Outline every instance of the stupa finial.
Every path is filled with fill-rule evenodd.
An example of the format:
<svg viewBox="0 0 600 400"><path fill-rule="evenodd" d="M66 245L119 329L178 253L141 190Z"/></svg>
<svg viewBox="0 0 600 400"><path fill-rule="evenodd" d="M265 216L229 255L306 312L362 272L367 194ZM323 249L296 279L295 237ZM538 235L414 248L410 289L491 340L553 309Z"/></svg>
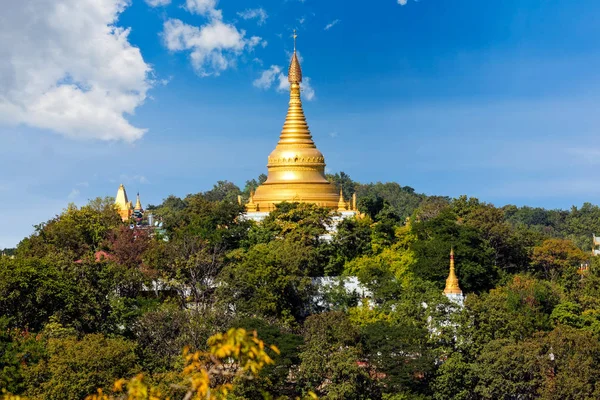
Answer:
<svg viewBox="0 0 600 400"><path fill-rule="evenodd" d="M296 51L296 42L297 36L296 29L293 30L294 47L294 54Z"/></svg>
<svg viewBox="0 0 600 400"><path fill-rule="evenodd" d="M302 80L302 73L299 61L296 52L296 39L297 37L296 30L294 30L293 39L294 37L294 50L290 64L288 72L288 81L292 84L299 84ZM292 87L291 85L291 89L293 89Z"/></svg>

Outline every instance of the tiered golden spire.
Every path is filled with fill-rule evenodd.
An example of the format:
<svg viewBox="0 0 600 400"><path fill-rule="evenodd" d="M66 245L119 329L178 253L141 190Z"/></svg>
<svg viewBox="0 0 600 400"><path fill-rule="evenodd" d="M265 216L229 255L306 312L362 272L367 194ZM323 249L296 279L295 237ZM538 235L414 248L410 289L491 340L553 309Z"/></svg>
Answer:
<svg viewBox="0 0 600 400"><path fill-rule="evenodd" d="M343 194L343 189L340 189L340 195L338 203L338 211L347 211L347 205L344 199Z"/></svg>
<svg viewBox="0 0 600 400"><path fill-rule="evenodd" d="M451 248L450 257L450 270L448 278L446 280L446 285L445 289L443 293L447 295L450 294L462 294L462 290L460 289L458 279L455 272L454 257L454 252Z"/></svg>
<svg viewBox="0 0 600 400"><path fill-rule="evenodd" d="M288 72L288 80L290 84L290 98L288 110L278 144L268 158L268 176L266 181L259 186L247 206L247 211L270 211L274 209L275 204L285 201L299 201L313 203L333 209L338 209L338 195L334 185L327 181L324 174L325 162L323 155L316 147L311 135L302 106L300 84L302 80L302 70L297 56L295 43L297 35L294 30L294 52L292 56Z"/></svg>
<svg viewBox="0 0 600 400"><path fill-rule="evenodd" d="M249 201L246 206L247 211L250 212L256 212L257 210L257 206L254 202L254 192L250 190Z"/></svg>
<svg viewBox="0 0 600 400"><path fill-rule="evenodd" d="M134 208L135 211L142 211L142 206L141 204L139 192L137 194L136 204Z"/></svg>

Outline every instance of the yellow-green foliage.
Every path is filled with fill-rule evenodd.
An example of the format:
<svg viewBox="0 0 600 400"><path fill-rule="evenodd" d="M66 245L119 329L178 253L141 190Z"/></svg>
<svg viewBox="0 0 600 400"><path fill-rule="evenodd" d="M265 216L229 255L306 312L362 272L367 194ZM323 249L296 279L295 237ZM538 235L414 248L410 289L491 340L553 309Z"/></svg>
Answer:
<svg viewBox="0 0 600 400"><path fill-rule="evenodd" d="M348 310L349 316L349 320L356 326L363 327L376 322L381 321L392 321L393 317L390 313L389 310L385 311L378 307L370 307L367 299L364 299L361 305L357 307L353 307Z"/></svg>
<svg viewBox="0 0 600 400"><path fill-rule="evenodd" d="M264 366L274 362L267 353L265 343L257 337L256 332L250 333L243 329L232 329L226 332L214 335L207 340L209 347L207 351L191 352L185 348L184 355L185 364L182 374L185 383L186 391L185 399L225 399L232 390L234 379L256 378ZM148 383L142 374L129 380L121 379L115 382L113 389L113 394L106 394L99 388L98 393L87 397L87 400L109 400L116 399L139 400L166 400L171 398L163 395L158 388ZM278 354L279 350L274 346L269 347Z"/></svg>
<svg viewBox="0 0 600 400"><path fill-rule="evenodd" d="M415 236L411 233L409 223L405 226L397 227L395 231L395 235L397 240L391 247L384 247L377 253L373 255L367 255L359 257L349 262L345 266L345 275L356 276L363 269L370 266L375 265L388 269L391 273L405 285L409 284L411 277L410 268L415 261L415 257L414 253L410 248L411 243L415 240Z"/></svg>

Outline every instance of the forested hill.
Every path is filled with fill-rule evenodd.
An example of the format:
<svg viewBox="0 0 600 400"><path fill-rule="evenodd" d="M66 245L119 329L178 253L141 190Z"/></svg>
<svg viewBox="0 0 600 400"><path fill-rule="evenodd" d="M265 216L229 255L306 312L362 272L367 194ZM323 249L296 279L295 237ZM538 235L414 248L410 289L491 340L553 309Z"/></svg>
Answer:
<svg viewBox="0 0 600 400"><path fill-rule="evenodd" d="M352 180L347 173L327 174L328 179L343 191L345 199L350 201L352 194L357 193L359 209L374 218L381 212L393 214L399 221L404 221L418 210L417 218L425 220L438 215L441 211L450 206L468 208L479 213L486 211L492 215L485 217L508 223L511 227L522 231L526 228L540 237L567 239L573 241L581 250L590 251L592 246L592 234L600 234L600 207L590 203L585 203L579 207L573 205L570 210L550 210L538 207L507 205L496 207L466 195L454 200L445 196L428 196L417 192L411 187L401 185L395 182L360 183ZM205 198L214 201L237 201L238 194L247 199L250 191L266 180L266 175L263 174L256 179L247 181L243 190L231 182L221 181L214 185L213 189L204 193ZM185 202L171 195L159 206L149 206L150 209L158 208L169 215L173 209L185 208ZM459 219L467 211L458 212Z"/></svg>
<svg viewBox="0 0 600 400"><path fill-rule="evenodd" d="M266 177L250 180L243 189L229 182L218 182L212 190L180 198L171 196L149 209L163 224L161 229L132 228L117 215L111 198L96 199L81 207L71 205L59 215L38 225L32 235L19 243L12 256L0 256L0 389L37 399L81 399L102 387L108 392L119 378L139 377L162 393L158 398L183 399L191 381L182 373L182 349L209 350L208 337L231 328L246 328L280 350L265 349L274 360L249 381L240 364L231 363L213 384L232 383L229 399L300 398L314 394L325 399L564 399L600 398L600 261L591 255L592 233L600 233L600 208L590 204L564 211L512 206L496 207L465 196L455 199L423 195L394 183L358 184L343 173L327 176L349 198L356 192L361 217L342 221L331 241L321 239L331 222L331 212L310 204L282 203L260 225L242 218L238 195L246 198ZM457 307L442 295L449 266L449 249L454 248L457 274L466 297L464 307ZM343 289L341 283L351 275L370 293L368 299ZM330 288L314 284L322 276L332 276Z"/></svg>

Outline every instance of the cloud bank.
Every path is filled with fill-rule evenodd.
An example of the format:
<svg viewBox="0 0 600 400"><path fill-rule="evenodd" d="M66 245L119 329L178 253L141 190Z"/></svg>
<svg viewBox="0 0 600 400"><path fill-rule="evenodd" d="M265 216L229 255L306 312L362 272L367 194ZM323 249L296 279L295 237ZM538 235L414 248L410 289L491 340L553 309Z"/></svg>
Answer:
<svg viewBox="0 0 600 400"><path fill-rule="evenodd" d="M0 123L25 124L33 127L49 129L68 137L133 141L142 137L146 130L132 125L125 117L134 113L135 109L143 103L152 84L150 77L152 69L144 60L139 49L131 45L128 40L129 30L116 26L118 16L130 3L126 0L30 0L6 2L0 15L0 105Z"/></svg>

